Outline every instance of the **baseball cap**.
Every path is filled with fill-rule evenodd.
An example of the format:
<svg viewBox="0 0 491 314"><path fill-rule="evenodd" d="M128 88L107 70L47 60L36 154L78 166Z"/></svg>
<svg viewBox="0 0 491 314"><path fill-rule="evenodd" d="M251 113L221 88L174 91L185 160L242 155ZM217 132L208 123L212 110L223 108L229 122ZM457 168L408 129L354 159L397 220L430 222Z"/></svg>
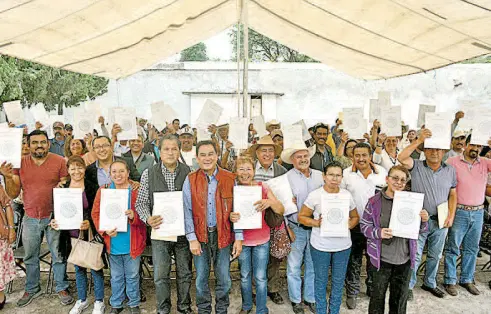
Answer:
<svg viewBox="0 0 491 314"><path fill-rule="evenodd" d="M73 126L70 124L65 124L65 130L73 131Z"/></svg>

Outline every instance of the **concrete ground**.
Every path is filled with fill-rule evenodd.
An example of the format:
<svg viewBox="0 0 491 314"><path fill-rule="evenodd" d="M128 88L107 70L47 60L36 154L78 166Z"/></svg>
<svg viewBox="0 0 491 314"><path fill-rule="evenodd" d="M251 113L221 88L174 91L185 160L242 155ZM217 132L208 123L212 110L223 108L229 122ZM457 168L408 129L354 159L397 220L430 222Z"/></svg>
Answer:
<svg viewBox="0 0 491 314"><path fill-rule="evenodd" d="M408 314L425 314L436 313L455 314L459 313L474 314L491 314L491 291L487 284L491 279L491 272L477 271L476 276L476 284L481 292L480 296L472 296L464 289L459 287L459 295L455 297L447 296L443 299L436 298L419 288L414 289L414 301L408 303ZM20 277L14 281L12 294L7 295L7 303L3 312L11 314L23 314L32 313L55 314L69 313L71 306L61 306L57 294L45 295L35 300L25 308L15 308L15 302L22 296L24 285L24 278ZM239 313L241 306L241 297L239 276L234 262L232 275L233 281L232 290L230 294L230 302L229 313L234 314ZM148 279L142 284L148 300L141 305L142 313L156 313L155 304L154 286L152 280ZM340 313L349 314L355 314L368 313L369 298L363 293L359 297L358 305L356 310L348 310L343 302ZM277 305L268 300L268 307L271 314L293 313L289 301L283 305ZM284 299L289 300L285 276L281 283L281 293ZM109 313L108 299L110 292L109 278L106 278L106 313ZM486 255L478 261L478 270L488 260L490 256ZM72 294L76 297L76 289L74 279L70 282ZM175 283L173 283L173 313L177 313L175 306ZM43 286L46 284L47 275L43 273L41 277ZM91 313L92 305L84 313ZM193 283L192 297L195 295L194 282ZM90 294L89 301L93 302L93 294ZM442 282L442 274L439 274L439 282ZM69 274L70 279L74 278L74 274ZM20 271L19 276L24 275ZM365 288L361 287L364 293ZM444 266L440 266L441 271ZM421 285L420 281L417 287Z"/></svg>

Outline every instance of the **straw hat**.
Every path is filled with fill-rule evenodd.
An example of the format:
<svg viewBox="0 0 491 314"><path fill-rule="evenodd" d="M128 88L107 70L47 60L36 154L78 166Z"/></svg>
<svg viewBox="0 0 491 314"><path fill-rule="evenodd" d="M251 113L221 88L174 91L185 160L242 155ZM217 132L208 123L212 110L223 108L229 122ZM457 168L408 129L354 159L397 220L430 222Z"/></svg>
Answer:
<svg viewBox="0 0 491 314"><path fill-rule="evenodd" d="M275 144L272 139L270 135L265 135L258 140L256 144L252 145L249 149L250 154L254 157L257 158L256 152L260 145L261 146L273 146L275 151L275 156L279 155L281 152L281 148L280 146Z"/></svg>
<svg viewBox="0 0 491 314"><path fill-rule="evenodd" d="M281 123L282 122L280 122L275 119L272 120L266 123L266 128L267 130L270 126L275 125L279 125L280 127Z"/></svg>
<svg viewBox="0 0 491 314"><path fill-rule="evenodd" d="M281 154L281 160L289 164L293 164L291 158L296 152L300 151L307 150L309 154L309 158L312 158L314 155L316 150L316 146L315 145L308 148L307 147L304 142L300 142L302 143L296 143L290 148L284 149L282 153Z"/></svg>
<svg viewBox="0 0 491 314"><path fill-rule="evenodd" d="M273 140L276 136L280 136L283 137L283 134L281 130L279 129L275 129L277 130L272 131L270 135Z"/></svg>

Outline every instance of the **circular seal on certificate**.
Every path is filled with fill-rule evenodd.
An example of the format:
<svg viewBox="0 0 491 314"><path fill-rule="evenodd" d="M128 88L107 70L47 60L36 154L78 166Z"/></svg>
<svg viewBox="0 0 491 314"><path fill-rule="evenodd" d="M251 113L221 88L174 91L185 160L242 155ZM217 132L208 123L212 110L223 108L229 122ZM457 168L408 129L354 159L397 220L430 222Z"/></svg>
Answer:
<svg viewBox="0 0 491 314"><path fill-rule="evenodd" d="M248 218L253 216L258 213L257 212L255 208L250 206L249 206L245 209L240 211L242 217L244 218Z"/></svg>
<svg viewBox="0 0 491 314"><path fill-rule="evenodd" d="M132 128L132 121L128 119L126 119L122 121L120 125L123 130L131 130Z"/></svg>
<svg viewBox="0 0 491 314"><path fill-rule="evenodd" d="M63 217L68 218L73 218L77 213L77 209L76 205L71 202L63 202L60 206L60 212Z"/></svg>
<svg viewBox="0 0 491 314"><path fill-rule="evenodd" d="M0 146L0 154L7 158L13 157L15 155L15 151L11 148L14 147L16 147L15 146L14 142L10 140L6 140L2 146Z"/></svg>
<svg viewBox="0 0 491 314"><path fill-rule="evenodd" d="M402 208L398 213L397 218L400 223L404 225L409 225L415 221L416 217L412 209L408 208Z"/></svg>
<svg viewBox="0 0 491 314"><path fill-rule="evenodd" d="M123 215L123 211L119 205L120 204L113 203L106 205L106 209L105 212L107 217L114 220L119 218Z"/></svg>
<svg viewBox="0 0 491 314"><path fill-rule="evenodd" d="M348 119L346 122L346 126L351 129L357 129L359 126L359 120L352 118L354 119Z"/></svg>
<svg viewBox="0 0 491 314"><path fill-rule="evenodd" d="M327 221L328 221L332 224L339 224L342 222L344 215L342 210L338 208L331 208L327 213Z"/></svg>
<svg viewBox="0 0 491 314"><path fill-rule="evenodd" d="M387 127L393 129L391 128L396 128L397 126L397 121L396 117L395 117L389 116L391 117L388 117L386 121L386 125Z"/></svg>
<svg viewBox="0 0 491 314"><path fill-rule="evenodd" d="M91 128L91 122L85 119L80 121L79 122L78 126L81 131L85 133L88 133L92 131Z"/></svg>
<svg viewBox="0 0 491 314"><path fill-rule="evenodd" d="M445 128L444 126L440 125L436 124L438 125L434 125L434 126L431 131L432 131L432 135L435 137L440 137L444 136Z"/></svg>
<svg viewBox="0 0 491 314"><path fill-rule="evenodd" d="M165 210L162 217L163 219L163 224L174 224L177 220L178 217L177 216L176 212L173 210Z"/></svg>

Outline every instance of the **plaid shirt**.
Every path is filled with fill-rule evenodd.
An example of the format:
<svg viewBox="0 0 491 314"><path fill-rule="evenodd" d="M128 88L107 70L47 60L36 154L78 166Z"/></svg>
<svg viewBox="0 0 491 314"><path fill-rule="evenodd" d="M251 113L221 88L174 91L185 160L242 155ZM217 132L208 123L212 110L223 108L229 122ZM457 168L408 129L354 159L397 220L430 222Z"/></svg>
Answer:
<svg viewBox="0 0 491 314"><path fill-rule="evenodd" d="M149 217L151 216L152 210L150 207L151 201L150 196L148 179L149 173L149 169L146 169L143 173L141 178L139 191L138 196L136 202L136 211L138 212L140 219L146 223ZM161 162L162 173L164 177L168 187L169 191L175 191L175 185L176 171L170 172Z"/></svg>

